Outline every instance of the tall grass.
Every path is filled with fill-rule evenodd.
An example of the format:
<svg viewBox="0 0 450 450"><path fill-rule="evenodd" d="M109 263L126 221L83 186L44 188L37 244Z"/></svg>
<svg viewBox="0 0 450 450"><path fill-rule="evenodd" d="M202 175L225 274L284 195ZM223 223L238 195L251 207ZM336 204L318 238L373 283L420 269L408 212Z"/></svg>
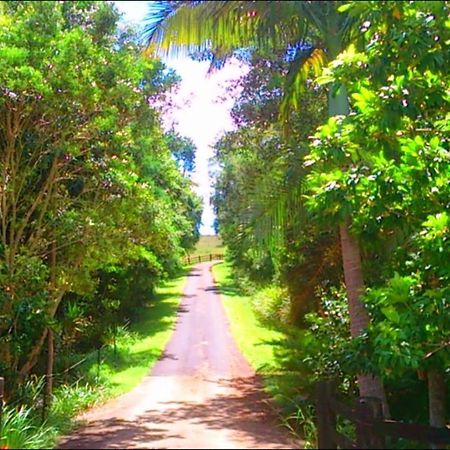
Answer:
<svg viewBox="0 0 450 450"><path fill-rule="evenodd" d="M54 428L45 424L40 425L34 415L34 411L30 408L23 406L19 408L15 408L6 406L3 411L2 422L0 429L0 444L1 448L27 449L32 449L47 448L49 443L53 441L56 434Z"/></svg>
<svg viewBox="0 0 450 450"><path fill-rule="evenodd" d="M73 425L73 418L83 410L95 404L103 397L104 391L101 386L94 387L86 384L75 383L71 385L61 385L55 391L46 421L42 421L42 404L39 400L42 386L41 380L35 380L34 383L28 383L27 390L27 395L21 399L28 402L19 406L8 405L4 407L0 431L0 448L28 449L51 448L55 445L58 435L71 429Z"/></svg>

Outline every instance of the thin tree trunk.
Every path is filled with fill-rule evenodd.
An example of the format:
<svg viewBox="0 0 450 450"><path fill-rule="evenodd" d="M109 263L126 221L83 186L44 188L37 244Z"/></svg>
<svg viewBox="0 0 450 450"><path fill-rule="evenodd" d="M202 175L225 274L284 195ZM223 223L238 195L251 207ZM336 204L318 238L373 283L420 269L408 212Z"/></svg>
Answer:
<svg viewBox="0 0 450 450"><path fill-rule="evenodd" d="M54 356L54 334L53 330L49 326L47 336L47 360L46 375L45 396L44 403L46 408L50 407L52 401L53 389L53 378ZM50 281L52 286L52 289L56 289L56 242L54 239L51 245L50 261L51 277Z"/></svg>
<svg viewBox="0 0 450 450"><path fill-rule="evenodd" d="M431 426L438 427L446 427L446 389L444 375L441 371L435 370L430 370L428 373L428 385L429 407L429 422ZM441 446L432 444L433 449L445 448L445 445Z"/></svg>
<svg viewBox="0 0 450 450"><path fill-rule="evenodd" d="M38 340L29 353L25 362L20 369L18 375L18 385L22 382L25 377L35 365L37 363L39 355L45 342L48 332L48 328L44 328L42 333ZM53 303L50 307L48 313L49 317L53 318L55 315L62 298L64 296L65 290L59 293Z"/></svg>
<svg viewBox="0 0 450 450"><path fill-rule="evenodd" d="M51 406L53 391L53 377L54 355L54 335L53 330L49 328L47 335L47 341L48 345L47 350L47 361L46 374L45 397L45 404L47 408Z"/></svg>
<svg viewBox="0 0 450 450"><path fill-rule="evenodd" d="M27 356L27 359L20 369L18 375L18 384L21 384L30 371L34 366L37 363L39 355L47 337L48 333L48 328L45 328L42 333L38 340L31 350Z"/></svg>

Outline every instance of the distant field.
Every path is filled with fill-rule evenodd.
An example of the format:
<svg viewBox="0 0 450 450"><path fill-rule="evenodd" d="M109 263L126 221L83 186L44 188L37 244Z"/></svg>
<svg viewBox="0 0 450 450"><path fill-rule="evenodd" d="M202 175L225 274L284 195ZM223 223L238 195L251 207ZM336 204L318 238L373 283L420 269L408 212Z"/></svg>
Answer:
<svg viewBox="0 0 450 450"><path fill-rule="evenodd" d="M225 249L221 240L218 236L214 235L201 235L200 239L195 248L189 256L200 256L219 253L217 254L224 253Z"/></svg>

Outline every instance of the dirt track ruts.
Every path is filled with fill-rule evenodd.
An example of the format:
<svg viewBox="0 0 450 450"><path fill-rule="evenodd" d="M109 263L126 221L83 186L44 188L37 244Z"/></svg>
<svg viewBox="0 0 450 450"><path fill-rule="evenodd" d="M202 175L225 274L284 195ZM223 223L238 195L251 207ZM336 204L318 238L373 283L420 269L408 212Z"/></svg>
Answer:
<svg viewBox="0 0 450 450"><path fill-rule="evenodd" d="M89 411L80 418L87 424L60 441L59 448L85 449L90 448L295 448L286 430L280 428L261 386L259 379L239 351L230 333L227 318L211 274L211 262L196 265L189 274L178 316L175 330L161 358L141 384L129 393Z"/></svg>

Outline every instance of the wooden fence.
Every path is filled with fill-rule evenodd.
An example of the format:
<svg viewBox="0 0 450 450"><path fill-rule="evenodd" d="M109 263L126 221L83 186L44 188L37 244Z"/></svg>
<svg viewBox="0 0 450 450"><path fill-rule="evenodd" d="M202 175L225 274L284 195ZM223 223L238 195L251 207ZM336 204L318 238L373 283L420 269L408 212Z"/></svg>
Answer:
<svg viewBox="0 0 450 450"><path fill-rule="evenodd" d="M221 254L206 254L208 255L194 256L188 256L184 258L184 263L187 264L191 264L204 262L216 260L223 260L225 255Z"/></svg>
<svg viewBox="0 0 450 450"><path fill-rule="evenodd" d="M403 438L408 440L431 444L436 448L446 448L450 443L450 430L446 428L439 428L418 424L403 423L384 419L382 412L381 402L377 398L361 397L351 406L338 400L334 383L330 381L320 381L316 387L316 404L318 435L318 449L335 449L339 448L352 449L386 449L386 437L397 439ZM356 430L356 441L352 441L349 437L337 431L336 426L338 415L352 422Z"/></svg>

